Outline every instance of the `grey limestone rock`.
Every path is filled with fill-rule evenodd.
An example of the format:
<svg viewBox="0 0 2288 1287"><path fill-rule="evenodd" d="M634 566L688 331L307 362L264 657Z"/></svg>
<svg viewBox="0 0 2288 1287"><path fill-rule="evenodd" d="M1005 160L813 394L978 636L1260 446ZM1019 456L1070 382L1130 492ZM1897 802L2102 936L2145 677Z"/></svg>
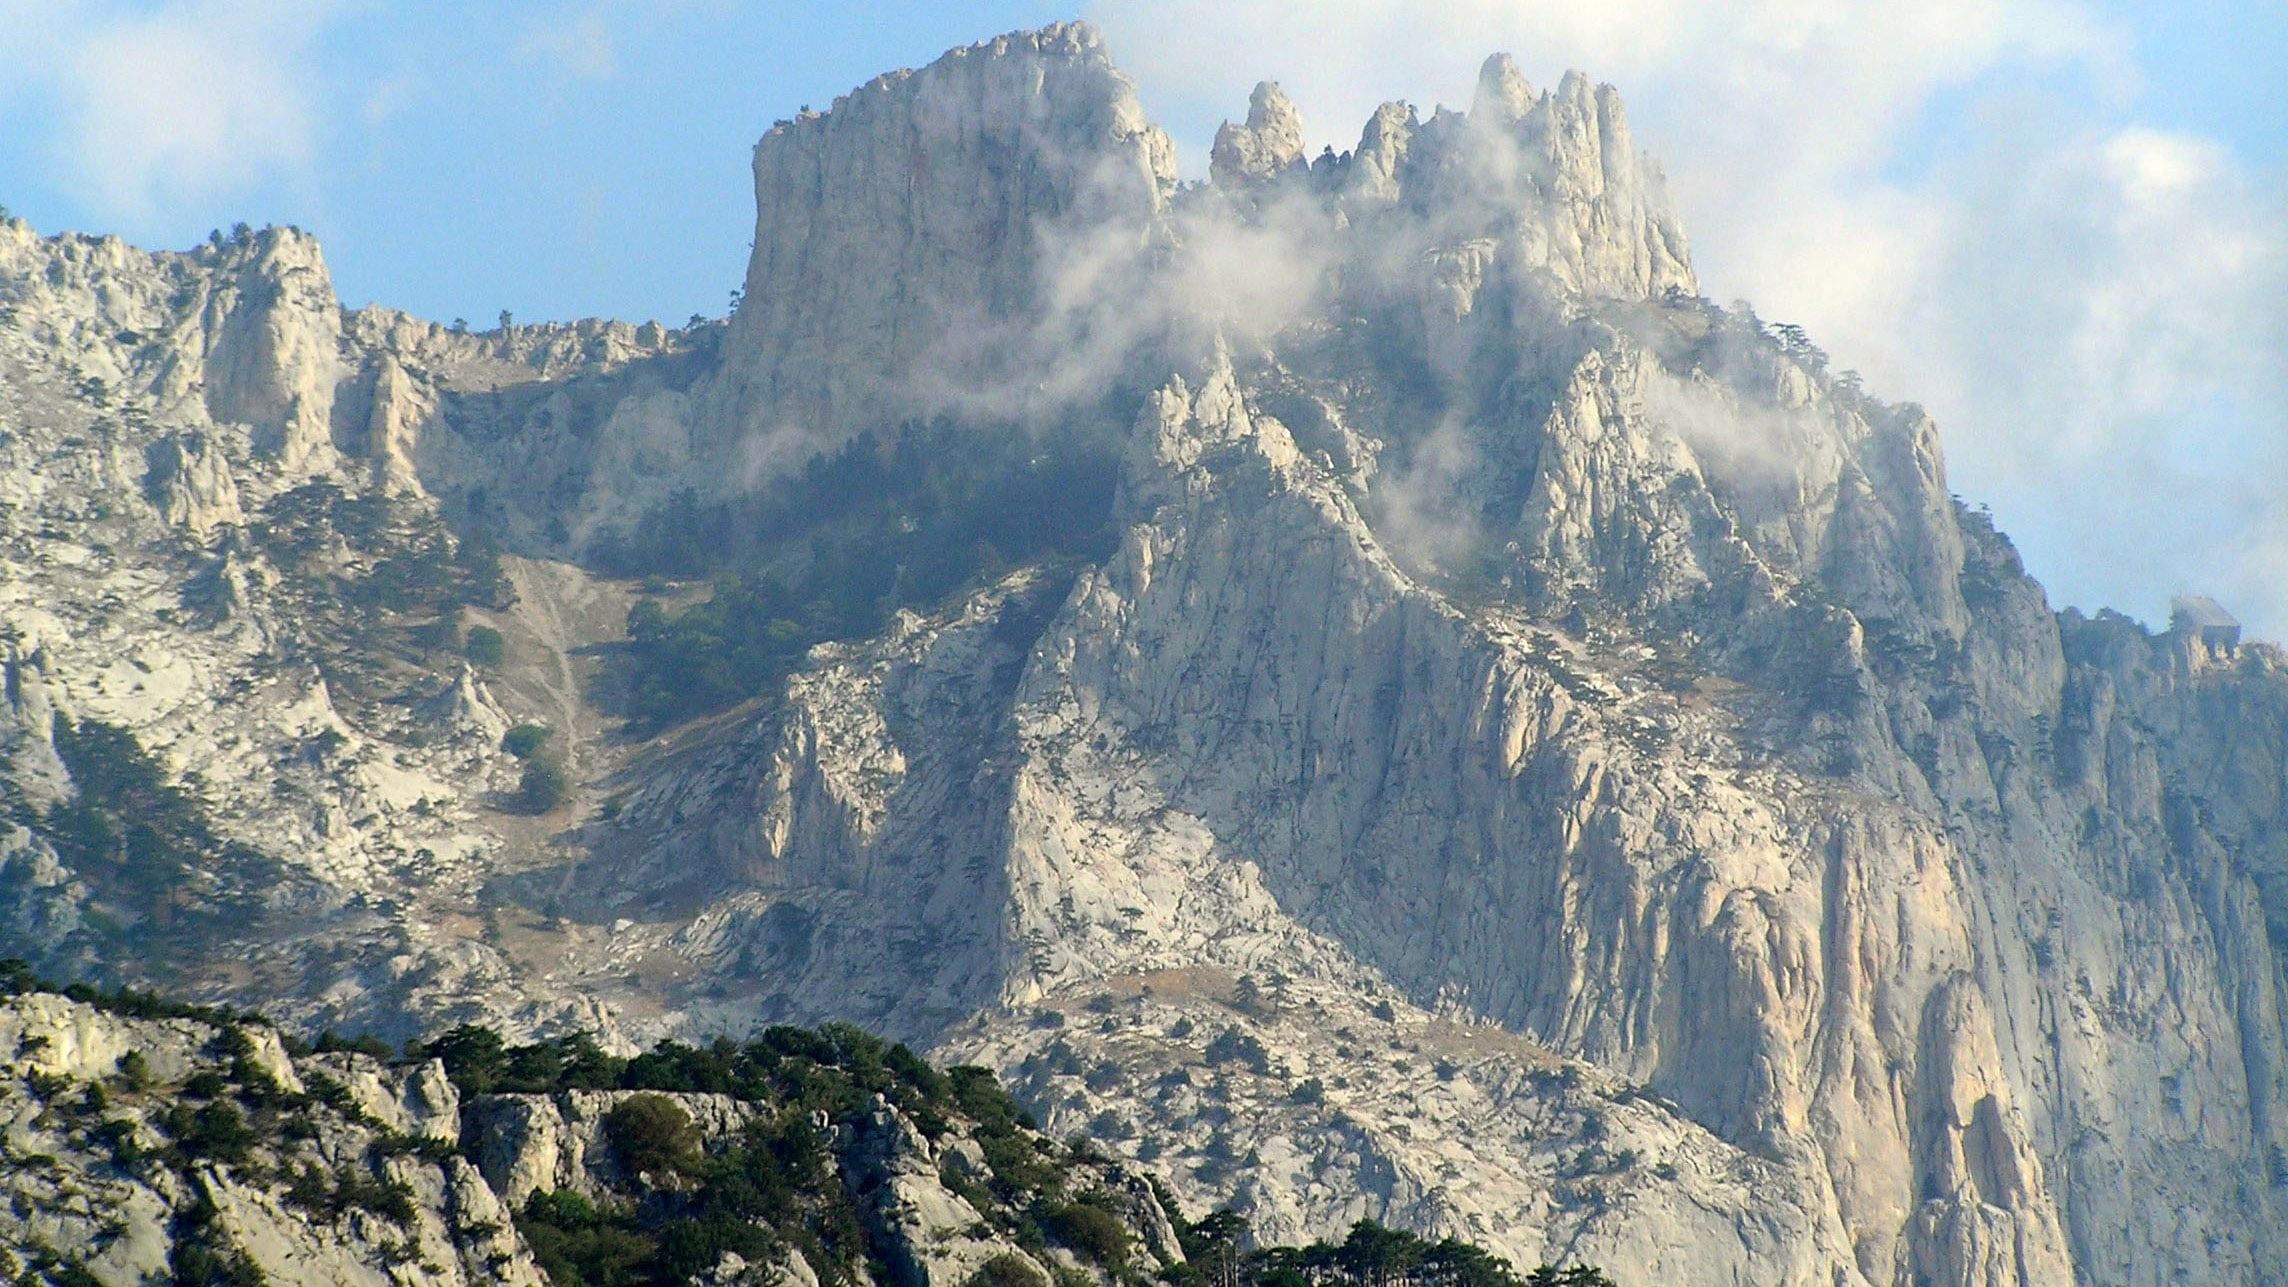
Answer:
<svg viewBox="0 0 2288 1287"><path fill-rule="evenodd" d="M256 1139L242 1164L220 1164L170 1155L163 1118L174 1090L195 1073L221 1073L232 1066L211 1023L184 1019L139 1019L46 993L0 999L0 1054L10 1074L0 1089L0 1144L11 1161L0 1169L0 1262L20 1271L42 1253L61 1254L105 1285L168 1279L183 1238L198 1236L210 1251L248 1264L272 1282L535 1284L543 1280L504 1208L474 1169L457 1156L434 1161L392 1150L369 1181L398 1185L406 1201L404 1218L358 1207L325 1216L295 1202L288 1187L297 1174L333 1175L377 1165L382 1131L406 1129L431 1139L457 1139L459 1123L451 1089L433 1064L394 1070L357 1055L289 1057L276 1030L256 1023L237 1026L252 1063L280 1089L296 1095L321 1077L346 1085L363 1119L312 1107L310 1133ZM141 1058L140 1080L123 1071L129 1054Z"/></svg>
<svg viewBox="0 0 2288 1287"><path fill-rule="evenodd" d="M876 78L832 106L774 127L755 148L756 232L742 300L726 341L725 370L733 424L744 432L781 427L840 433L943 407L966 386L1000 383L1042 356L1026 350L1030 322L1050 306L1052 260L1067 253L1135 253L1175 186L1174 151L1167 136L1148 121L1093 28L1073 23L1007 36L949 54L926 68Z"/></svg>
<svg viewBox="0 0 2288 1287"><path fill-rule="evenodd" d="M201 542L221 528L245 521L229 462L212 438L195 432L163 437L148 450L144 489L165 521L181 528Z"/></svg>
<svg viewBox="0 0 2288 1287"><path fill-rule="evenodd" d="M207 335L202 377L207 410L215 420L249 425L256 450L274 458L289 475L321 472L333 463L332 423L336 385L340 378L340 310L316 239L292 230L268 229L244 247L233 247L234 270L207 299L200 321Z"/></svg>
<svg viewBox="0 0 2288 1287"><path fill-rule="evenodd" d="M1303 163L1304 143L1300 114L1275 82L1260 82L1251 93L1245 124L1224 123L1218 128L1211 154L1211 173L1217 183L1233 186L1274 179Z"/></svg>

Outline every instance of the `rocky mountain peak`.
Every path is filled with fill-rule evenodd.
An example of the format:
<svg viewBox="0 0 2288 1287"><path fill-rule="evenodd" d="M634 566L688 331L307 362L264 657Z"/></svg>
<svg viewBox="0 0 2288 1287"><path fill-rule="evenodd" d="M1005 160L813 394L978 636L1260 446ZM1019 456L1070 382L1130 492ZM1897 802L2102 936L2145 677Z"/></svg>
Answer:
<svg viewBox="0 0 2288 1287"><path fill-rule="evenodd" d="M1512 123L1522 119L1532 107L1537 96L1509 53L1496 53L1489 56L1481 68L1470 112L1473 117L1493 117Z"/></svg>
<svg viewBox="0 0 2288 1287"><path fill-rule="evenodd" d="M216 248L218 290L208 296L200 321L210 340L202 377L207 412L216 420L249 426L257 450L276 459L289 474L317 473L332 463L331 424L335 386L347 372L340 361L341 318L338 300L317 239L296 229L273 227Z"/></svg>
<svg viewBox="0 0 2288 1287"><path fill-rule="evenodd" d="M1211 153L1211 173L1218 184L1230 186L1273 178L1301 164L1305 150L1300 114L1275 81L1262 81L1252 90L1246 122L1239 126L1227 121L1219 127Z"/></svg>
<svg viewBox="0 0 2288 1287"><path fill-rule="evenodd" d="M758 207L754 248L726 359L735 418L742 424L855 425L912 411L939 387L996 380L1010 360L1002 328L1039 310L1046 285L1042 261L1058 245L1098 235L1141 241L1175 189L1173 143L1146 119L1130 81L1115 68L1093 27L1062 23L952 51L924 68L879 76L819 113L778 124L757 145L753 165Z"/></svg>
<svg viewBox="0 0 2288 1287"><path fill-rule="evenodd" d="M1654 298L1672 289L1691 294L1698 290L1681 221L1669 202L1662 169L1637 149L1618 90L1569 71L1554 93L1536 96L1510 59L1498 53L1485 63L1470 113L1442 112L1414 129L1405 147L1409 160L1397 180L1414 208L1438 211L1446 226L1473 226L1512 241L1570 289L1586 296ZM1393 124L1379 115L1368 133L1391 137Z"/></svg>

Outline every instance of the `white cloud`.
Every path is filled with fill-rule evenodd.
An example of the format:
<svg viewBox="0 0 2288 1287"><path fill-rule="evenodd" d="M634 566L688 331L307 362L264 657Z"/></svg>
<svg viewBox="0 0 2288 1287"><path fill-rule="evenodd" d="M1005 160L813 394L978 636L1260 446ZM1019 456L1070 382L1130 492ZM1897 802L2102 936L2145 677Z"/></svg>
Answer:
<svg viewBox="0 0 2288 1287"><path fill-rule="evenodd" d="M130 227L146 226L168 206L236 193L265 177L308 167L318 135L312 44L337 13L328 0L190 0L153 6L47 0L0 0L0 60L18 71L14 92L30 92L46 102L55 163L84 201Z"/></svg>
<svg viewBox="0 0 2288 1287"><path fill-rule="evenodd" d="M1551 80L1571 66L1622 85L1636 106L1672 116L1694 143L1733 143L1732 168L1771 174L1813 164L1848 167L1886 139L1936 87L1972 77L2001 58L2080 60L2118 79L2117 37L2070 5L2044 0L1929 0L1913 5L1847 0L1759 0L1721 7L1688 0L1618 0L1591 6L1564 0L1456 0L1430 5L1398 0L1355 0L1301 8L1272 0L1098 0L1092 16L1108 30L1116 54L1152 102L1177 97L1231 104L1235 116L1255 78L1275 78L1301 106L1318 139L1346 148L1377 101L1404 96L1466 104L1479 60L1497 48L1513 53L1527 73Z"/></svg>
<svg viewBox="0 0 2288 1287"><path fill-rule="evenodd" d="M1478 60L1503 48L1540 84L1575 66L1623 87L1640 145L1664 162L1708 293L1751 298L1764 317L1799 322L1882 396L1926 402L1945 428L1957 490L1992 501L2058 599L2158 616L2172 588L2214 587L2275 638L2288 624L2288 208L2214 141L2134 126L2139 70L2128 34L2078 0L1758 0L1720 7L1687 0L1461 0L1437 5L1361 0L1300 8L1264 0L1098 0L1094 14L1147 100L1192 136L1241 111L1254 79L1276 78L1300 106L1315 140L1346 149L1378 99L1467 104ZM1968 126L1934 131L1941 108Z"/></svg>
<svg viewBox="0 0 2288 1287"><path fill-rule="evenodd" d="M1874 357L1887 385L1915 381L1950 423L1950 450L1964 484L1992 493L2005 518L2023 515L2030 557L2061 599L2092 607L2109 602L2154 618L2175 589L2214 590L2273 638L2288 628L2288 570L2264 552L2273 535L2288 529L2288 258L2288 225L2279 206L2214 141L2134 127L2061 139L1996 139L1943 180L1949 199L1925 250L1925 265L1899 287L1900 309L1886 317L1834 321L1844 343Z"/></svg>
<svg viewBox="0 0 2288 1287"><path fill-rule="evenodd" d="M530 23L517 47L518 56L545 63L567 79L595 81L609 80L618 74L617 46L611 29L601 13L593 10L573 15L562 14Z"/></svg>
<svg viewBox="0 0 2288 1287"><path fill-rule="evenodd" d="M369 128L382 126L414 104L425 90L425 78L414 66L404 66L377 79L365 95L359 106L359 120Z"/></svg>

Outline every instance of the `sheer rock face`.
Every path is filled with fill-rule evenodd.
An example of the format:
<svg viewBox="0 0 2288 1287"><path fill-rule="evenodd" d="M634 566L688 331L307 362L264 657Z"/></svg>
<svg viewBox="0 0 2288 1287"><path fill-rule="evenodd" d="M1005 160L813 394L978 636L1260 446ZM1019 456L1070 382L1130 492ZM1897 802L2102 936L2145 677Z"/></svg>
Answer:
<svg viewBox="0 0 2288 1287"><path fill-rule="evenodd" d="M322 472L333 463L331 428L335 388L343 373L339 363L340 311L316 240L296 231L271 229L261 233L220 289L207 297L201 319L208 341L202 373L207 412L216 420L251 426L256 450L273 457L289 475Z"/></svg>
<svg viewBox="0 0 2288 1287"><path fill-rule="evenodd" d="M425 400L395 354L385 353L380 359L373 378L370 413L364 443L364 454L372 463L374 481L387 492L418 492L421 488L415 457L420 426L435 409Z"/></svg>
<svg viewBox="0 0 2288 1287"><path fill-rule="evenodd" d="M1132 1113L1187 1197L1228 1199L1213 1159L1252 1151L1273 1161L1237 1194L1271 1230L1328 1230L1363 1210L1489 1240L1528 1262L1563 1249L1646 1276L1676 1270L1770 1282L2060 1282L2101 1261L2258 1278L2270 1255L2272 1191L2241 1184L2277 1138L2277 956L2253 912L2275 862L2229 877L2204 854L2248 822L2191 823L2161 863L2130 839L2169 815L2150 774L2160 756L2194 773L2208 746L2074 711L2167 656L2138 635L2107 662L2067 639L1992 534L1955 518L1927 419L1834 395L1769 344L1700 367L1707 407L1647 394L1669 363L1622 332L1591 330L1540 424L1486 425L1484 450L1520 449L1541 471L1492 543L1511 552L1520 610L1456 607L1388 498L1358 497L1263 403L1284 379L1215 359L1154 395L1132 438L1122 552L1083 578L1022 665L1005 742L925 711L990 709L971 616L903 631L895 647L845 654L801 683L785 731L718 769L756 795L712 841L773 856L686 947L774 992L776 1013L829 1009L921 1035L992 986L1004 1014L1076 1006L1049 1036L1018 1017L940 1039L1027 1077L1060 1045L1133 1072L1110 1086L1042 1073L1030 1085L1058 1130ZM1593 1072L1561 1090L1518 1055L1475 1057L1431 1015L1495 1024ZM2087 773L2006 749L2102 724L2120 795L2101 806ZM1197 1043L1225 1025L1255 1033L1271 1063L1224 1071ZM1166 1067L1252 1107L1234 1124L1166 1096ZM2132 1193L2185 1182L2218 1196L2196 1214L2155 1212ZM1684 688L1652 664L1690 631L1705 641ZM1250 1003L1199 984L1214 974L1278 981ZM1392 1025L1369 1002L1397 997L1394 1065L1364 1054ZM2276 697L2235 716L2278 746ZM2232 1036L2202 1055L2164 1013ZM2281 663L2265 653L2237 681L2270 693ZM1586 628L1555 620L1586 594L1606 605ZM2147 883L2139 914L2122 920L2123 878ZM2186 698L2141 679L2155 718ZM896 951L927 924L947 929L928 952ZM1099 1028L1093 996L1133 998ZM1408 1060L1457 1065L1425 1087ZM2082 732L2051 742L2094 764ZM1349 1089L1298 1102L1306 1079ZM2100 851L2142 875L2092 870ZM1786 450L1744 460L1763 434Z"/></svg>
<svg viewBox="0 0 2288 1287"><path fill-rule="evenodd" d="M1683 1271L1749 1281L2045 1283L2129 1263L2141 1274L2250 1277L2273 1257L2275 1191L2253 1184L2278 1133L2278 957L2255 909L2280 862L2217 857L2278 815L2269 785L2239 804L2173 816L2159 781L2222 761L2172 713L2197 693L2157 678L2166 645L2059 622L2001 539L1953 503L1930 419L1838 386L1809 351L1696 301L1643 303L1691 280L1672 218L1650 206L1615 103L1577 78L1533 101L1496 65L1470 118L1381 111L1356 152L1321 175L1367 255L1381 245L1432 248L1353 288L1376 333L1288 334L1243 360L1202 353L1147 400L1129 440L1120 554L1084 574L1002 698L976 657L992 600L828 660L796 684L791 712L713 763L704 796L665 795L627 814L687 871L714 855L728 892L676 942L694 960L754 981L769 1013L847 1012L1027 1075L1058 1130L1128 1115L1199 1201L1238 1197L1271 1230L1326 1231L1365 1211L1491 1240L1527 1262L1566 1249L1642 1277ZM1389 1031L1416 1058L1468 1048L1433 1016L1497 1025L1580 1079L1534 1081L1530 1058L1486 1055L1426 1084L1361 1052ZM1218 1083L1250 1112L1225 1122L1140 1075L1105 1086L1054 1073L1054 1044L1096 1061ZM1211 1025L1251 1032L1271 1055L1264 1068L1224 1067L1198 1047ZM1563 164L1481 171L1493 123ZM2243 695L2224 737L2278 745L2277 705ZM2172 1185L2218 1196L2189 1220L2129 1196ZM2164 1013L2204 1014L2230 1057L2197 1056ZM2281 663L2253 652L2235 682L2270 693ZM1251 1150L1268 1162L1257 1178L1199 1179ZM1201 988L1203 975L1255 979L1263 1000ZM1423 380L1433 407L1407 415L1390 387ZM1070 1004L1079 1022L1040 1035L1028 1016ZM941 1018L973 1006L1014 1017L969 1030ZM697 799L742 801L688 828ZM1100 1027L1091 996L1133 1000Z"/></svg>
<svg viewBox="0 0 2288 1287"><path fill-rule="evenodd" d="M734 318L725 365L731 422L743 431L797 430L822 438L945 408L971 388L1003 384L1045 358L1028 347L1032 322L1054 306L1059 277L1073 258L1137 253L1174 187L1174 152L1168 137L1145 119L1128 80L1114 69L1096 32L1076 23L1010 36L951 53L926 68L880 77L837 101L831 111L776 125L755 149L756 233L741 306Z"/></svg>

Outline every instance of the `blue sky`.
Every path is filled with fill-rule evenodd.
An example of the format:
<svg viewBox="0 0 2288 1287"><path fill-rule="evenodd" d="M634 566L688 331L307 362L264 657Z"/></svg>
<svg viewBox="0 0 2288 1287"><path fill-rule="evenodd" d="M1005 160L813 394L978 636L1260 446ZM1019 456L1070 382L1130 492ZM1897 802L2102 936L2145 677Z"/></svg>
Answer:
<svg viewBox="0 0 2288 1287"><path fill-rule="evenodd" d="M292 118L286 135L237 123L238 141L185 140L191 154L247 146L271 153L253 172L222 181L177 180L141 154L105 159L69 124L82 88L63 79L5 75L9 37L0 36L0 200L44 230L116 231L144 245L183 246L235 221L295 223L319 233L343 298L490 323L502 307L532 320L600 315L681 320L691 312L720 313L742 273L753 212L748 150L772 120L829 100L876 72L928 60L954 44L1055 17L1047 6L957 10L918 2L853 8L694 3L597 7L477 4L23 4L0 0L0 24L49 25L63 45L89 50L178 11L235 39L243 28L302 27L244 60L278 70L286 92L243 107L244 119ZM280 23L278 13L316 10L325 18Z"/></svg>
<svg viewBox="0 0 2288 1287"><path fill-rule="evenodd" d="M1765 317L1800 322L1881 394L1929 403L1945 427L1957 491L1991 503L2060 600L2158 617L2171 589L2207 587L2276 637L2288 628L2288 172L2288 0L2121 4L2074 0L1752 0L1712 7L1689 0L1337 0L1308 6L1253 0L1085 0L1151 109L1199 169L1210 133L1260 76L1281 79L1319 140L1346 147L1377 100L1465 102L1477 61L1503 47L1541 84L1573 65L1623 87L1642 146L1666 161L1709 294L1753 299ZM685 0L470 5L362 0L0 0L0 201L43 230L111 231L148 246L184 246L236 221L296 223L319 233L346 303L381 302L440 318L719 315L740 277L752 224L747 153L771 121L946 48L1073 12L1025 3L788 6Z"/></svg>

